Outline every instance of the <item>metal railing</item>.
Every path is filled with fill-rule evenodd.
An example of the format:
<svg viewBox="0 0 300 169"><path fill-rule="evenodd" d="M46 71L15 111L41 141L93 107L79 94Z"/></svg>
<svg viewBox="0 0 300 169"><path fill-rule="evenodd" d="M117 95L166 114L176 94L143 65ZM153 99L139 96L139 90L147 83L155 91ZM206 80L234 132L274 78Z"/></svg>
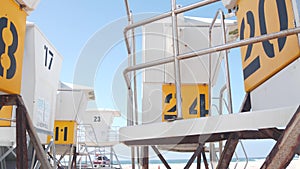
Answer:
<svg viewBox="0 0 300 169"><path fill-rule="evenodd" d="M127 67L123 72L123 75L125 79L127 87L130 92L128 93L132 93L130 78L129 79L128 73L134 71L151 67L165 64L170 63L175 61L174 58L177 58L179 61L196 57L200 57L204 55L222 51L238 47L244 46L249 44L258 43L264 41L287 36L295 34L300 33L300 28L296 26L296 28L289 29L281 31L274 33L263 35L251 38L233 42L227 43L225 44L207 48L192 52L183 54L180 54L176 56L172 56L147 62L148 63L143 63ZM126 27L124 31L125 41L128 41L127 32L129 30L135 28L144 24L147 24L163 18L167 14L164 14L159 16L149 19L145 21L130 25ZM199 7L212 3L217 1L201 1L201 3L197 3L197 5L190 5L194 7L196 6ZM177 102L178 100L177 105L181 105L181 100L176 98ZM179 13L177 8L175 13ZM128 54L130 55L130 50L128 50ZM180 10L182 12L186 10ZM128 48L129 46L128 44L126 43ZM133 96L129 96L130 99ZM127 119L131 121L133 120L131 119ZM179 79L175 79L176 81ZM186 9L188 8L183 8Z"/></svg>
<svg viewBox="0 0 300 169"><path fill-rule="evenodd" d="M213 19L209 29L209 46L211 49L212 45L212 29L213 29L215 24L218 17L219 16L220 16L221 24L222 37L222 41L223 45L226 44L226 37L225 22L224 13L220 8ZM226 82L226 88L228 93L228 97L229 113L231 114L233 113L232 102L231 90L230 77L229 67L228 58L228 54L227 50L223 50L225 51L225 60L224 58L225 64ZM211 54L213 53L209 53L209 84L211 84L211 61L212 57ZM209 87L209 104L211 100L211 87Z"/></svg>
<svg viewBox="0 0 300 169"><path fill-rule="evenodd" d="M300 27L285 30L278 32L255 37L228 43L226 43L226 39L224 18L224 14L220 9L215 16L212 24L210 28L210 39L211 37L211 31L215 21L220 14L221 18L221 27L223 35L223 44L214 46L210 44L209 48L202 49L180 55L178 41L178 35L177 14L178 14L204 6L220 1L221 0L205 0L180 8L176 8L176 0L171 0L171 11L162 14L139 22L133 23L132 15L127 0L125 0L129 25L124 28L124 36L128 55L129 63L128 67L122 72L125 79L128 91L128 105L127 120L129 126L138 124L137 107L136 80L135 71L169 63L174 62L176 93L176 98L181 98L180 63L181 60L199 57L209 54L210 66L211 62L211 54L218 52L225 51L226 86L228 94L228 106L227 106L229 113L233 113L230 82L230 71L229 73L227 50L272 39L284 37L291 35L300 33ZM134 29L154 22L168 17L172 17L172 29L173 51L173 56L162 58L144 63L136 64L135 59L135 40ZM178 119L182 118L181 99L176 99ZM131 148L132 162L132 167L135 168L134 155L134 147ZM209 67L209 85L211 85L211 67ZM211 105L211 91L209 91L209 102ZM132 84L131 80L133 74L134 87L132 90ZM133 114L133 108L135 108L135 117ZM131 46L129 41L131 37L131 41L132 45ZM131 36L128 35L131 29ZM244 152L245 152L243 145L241 144ZM219 101L222 102L223 98ZM132 120L135 118L136 121Z"/></svg>
<svg viewBox="0 0 300 169"><path fill-rule="evenodd" d="M221 0L206 0L199 2L183 7L167 12L157 16L134 23L131 24L124 28L124 36L128 54L131 54L131 49L129 44L128 35L128 31L147 24L152 23L159 20L172 16L172 11L174 14L178 14L201 7L207 5L220 1ZM125 1L127 5L127 14L129 14L131 13L129 8L127 0L125 0Z"/></svg>

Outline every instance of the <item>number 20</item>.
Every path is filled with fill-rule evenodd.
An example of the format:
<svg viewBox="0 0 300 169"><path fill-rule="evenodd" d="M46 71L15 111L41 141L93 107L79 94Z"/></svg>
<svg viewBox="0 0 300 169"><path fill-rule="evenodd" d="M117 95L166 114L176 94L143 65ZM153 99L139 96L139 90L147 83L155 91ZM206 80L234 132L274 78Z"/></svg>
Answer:
<svg viewBox="0 0 300 169"><path fill-rule="evenodd" d="M285 0L276 0L277 8L278 16L279 14L280 31L288 29L288 17L286 4ZM265 0L259 0L259 8L258 6L259 14L259 22L260 34L263 35L267 34L267 30L264 5L265 7ZM246 79L252 74L260 68L260 56L257 56L244 70L244 79ZM246 14L247 18L247 23L250 27L250 38L254 37L255 35L255 25L254 16L253 12L249 11L248 10ZM267 40L262 42L263 47L264 51L269 58L273 58L275 57L275 53L273 44L271 44L269 40ZM286 42L286 37L282 37L277 39L278 44L279 48L279 52L281 52ZM245 19L243 18L241 23L240 30L240 39L242 40L244 39L245 27ZM248 44L246 52L245 61L250 57L252 50L253 44Z"/></svg>

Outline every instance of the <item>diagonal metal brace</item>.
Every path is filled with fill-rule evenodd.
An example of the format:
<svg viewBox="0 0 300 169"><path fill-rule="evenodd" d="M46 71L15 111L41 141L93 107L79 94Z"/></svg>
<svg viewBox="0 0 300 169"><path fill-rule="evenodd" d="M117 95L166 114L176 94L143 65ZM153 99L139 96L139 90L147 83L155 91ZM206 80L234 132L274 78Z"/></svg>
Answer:
<svg viewBox="0 0 300 169"><path fill-rule="evenodd" d="M156 146L151 146L154 151L158 157L159 157L161 161L165 166L167 169L171 169L171 168L167 162L164 158L159 151Z"/></svg>
<svg viewBox="0 0 300 169"><path fill-rule="evenodd" d="M17 125L16 129L17 131L17 167L18 169L23 168L28 168L27 163L28 161L27 156L27 152L26 147L27 149L26 138L26 130L27 130L35 150L36 150L38 160L39 160L43 169L50 169L52 168L49 163L38 136L33 124L27 110L22 98L20 95L0 95L0 108L3 106L9 106L16 105L17 107Z"/></svg>
<svg viewBox="0 0 300 169"><path fill-rule="evenodd" d="M191 158L190 158L188 162L184 168L185 169L189 169L192 164L197 156L202 153L200 152L203 151L203 144L199 144L199 145L196 150L193 154Z"/></svg>
<svg viewBox="0 0 300 169"><path fill-rule="evenodd" d="M217 169L227 169L229 165L236 148L237 145L239 141L239 133L231 133L226 143L223 151L221 155L220 159L218 163Z"/></svg>
<svg viewBox="0 0 300 169"><path fill-rule="evenodd" d="M272 150L267 157L265 161L261 167L261 169L278 169L285 168L288 166L296 152L300 144L300 105L297 110L288 124L285 130L281 136L276 143Z"/></svg>

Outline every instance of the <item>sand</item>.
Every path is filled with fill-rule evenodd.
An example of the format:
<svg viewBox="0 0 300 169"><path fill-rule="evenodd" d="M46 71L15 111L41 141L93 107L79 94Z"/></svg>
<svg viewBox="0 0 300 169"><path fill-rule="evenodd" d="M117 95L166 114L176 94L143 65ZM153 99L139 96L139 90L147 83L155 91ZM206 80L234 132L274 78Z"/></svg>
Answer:
<svg viewBox="0 0 300 169"><path fill-rule="evenodd" d="M263 160L258 160L256 161L252 161L248 162L246 169L259 169L263 163L265 161ZM237 166L236 163L234 162L233 161L230 165L229 169L234 169L236 165L236 169L244 169L246 162L238 162ZM288 169L300 169L300 160L293 160L287 168ZM166 169L166 167L162 164L150 164L149 169ZM185 166L185 164L170 164L170 167L173 169L183 169ZM129 165L122 165L123 169L131 169L131 166ZM196 169L197 165L194 162L190 168L192 169ZM205 168L203 163L202 162L201 167L203 169ZM135 168L137 169L137 167Z"/></svg>

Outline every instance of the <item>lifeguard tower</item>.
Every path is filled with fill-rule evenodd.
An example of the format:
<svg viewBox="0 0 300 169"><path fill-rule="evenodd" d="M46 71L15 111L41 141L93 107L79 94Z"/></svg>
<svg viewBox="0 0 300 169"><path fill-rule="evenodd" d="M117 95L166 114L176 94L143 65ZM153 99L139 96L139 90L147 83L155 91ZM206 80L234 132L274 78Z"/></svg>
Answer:
<svg viewBox="0 0 300 169"><path fill-rule="evenodd" d="M106 109L87 109L81 116L81 122L80 126L83 128L80 132L79 140L80 138L79 144L91 149L92 154L96 158L100 156L106 156L110 159L108 164L96 164L94 159L93 167L97 168L101 167L116 168L122 168L119 160L115 152L113 147L118 144L119 144L119 140L118 127L111 126L113 122L115 117L120 117L120 113L118 110Z"/></svg>
<svg viewBox="0 0 300 169"><path fill-rule="evenodd" d="M39 1L14 1L8 0L3 3L5 7L1 8L1 16L6 16L1 18L1 32L7 32L1 35L2 40L1 43L1 70L0 85L1 94L0 131L2 136L0 137L1 153L1 168L20 168L22 167L27 168L41 165L44 167L51 167L48 162L46 153L41 145L51 147L52 143L48 145L47 138L48 135L53 135L54 115L56 103L56 97L62 61L62 57L59 53L34 23L26 23L26 13L34 9Z"/></svg>
<svg viewBox="0 0 300 169"><path fill-rule="evenodd" d="M80 115L83 114L86 110L87 105L89 100L95 100L94 90L89 87L61 82L60 83L57 95L56 111L55 118L54 131L54 135L53 139L55 144L55 149L52 151L54 155L57 155L61 157L56 161L59 166L66 166L69 168L76 167L76 161L79 148L78 139L77 137L78 127L80 123ZM67 157L66 164L61 162Z"/></svg>
<svg viewBox="0 0 300 169"><path fill-rule="evenodd" d="M294 0L278 1L272 1L256 0L252 1L242 0L222 0L224 6L228 9L226 13L221 10L216 11L216 15L212 19L184 16L185 12L215 3L222 3L218 0L208 0L200 1L190 5L181 7L176 4L176 0L171 0L171 11L134 23L129 3L125 1L129 23L124 30L124 34L129 60L129 65L124 71L128 92L128 126L120 129L120 141L131 147L132 155L132 169L137 164L146 169L149 164L149 146L153 149L167 169L171 167L158 149L173 151L194 152L184 168L189 168L197 157L197 169L203 159L205 168L228 168L230 164L237 145L244 139L276 139L276 144L263 164L261 168L285 168L298 151L299 141L300 100L299 77L300 73L299 56L299 1ZM241 56L229 56L233 57L241 57L245 91L245 97L239 111L233 113L232 102L231 82L232 72L228 71L231 66L228 61L228 53L231 49L241 47ZM142 43L143 63L136 63L136 44L135 29L142 27ZM142 70L142 105L138 105L136 71ZM235 15L238 21L228 20ZM207 161L206 152L208 152L211 164ZM138 114L138 106L141 106L142 114ZM142 159L136 163L137 157Z"/></svg>

